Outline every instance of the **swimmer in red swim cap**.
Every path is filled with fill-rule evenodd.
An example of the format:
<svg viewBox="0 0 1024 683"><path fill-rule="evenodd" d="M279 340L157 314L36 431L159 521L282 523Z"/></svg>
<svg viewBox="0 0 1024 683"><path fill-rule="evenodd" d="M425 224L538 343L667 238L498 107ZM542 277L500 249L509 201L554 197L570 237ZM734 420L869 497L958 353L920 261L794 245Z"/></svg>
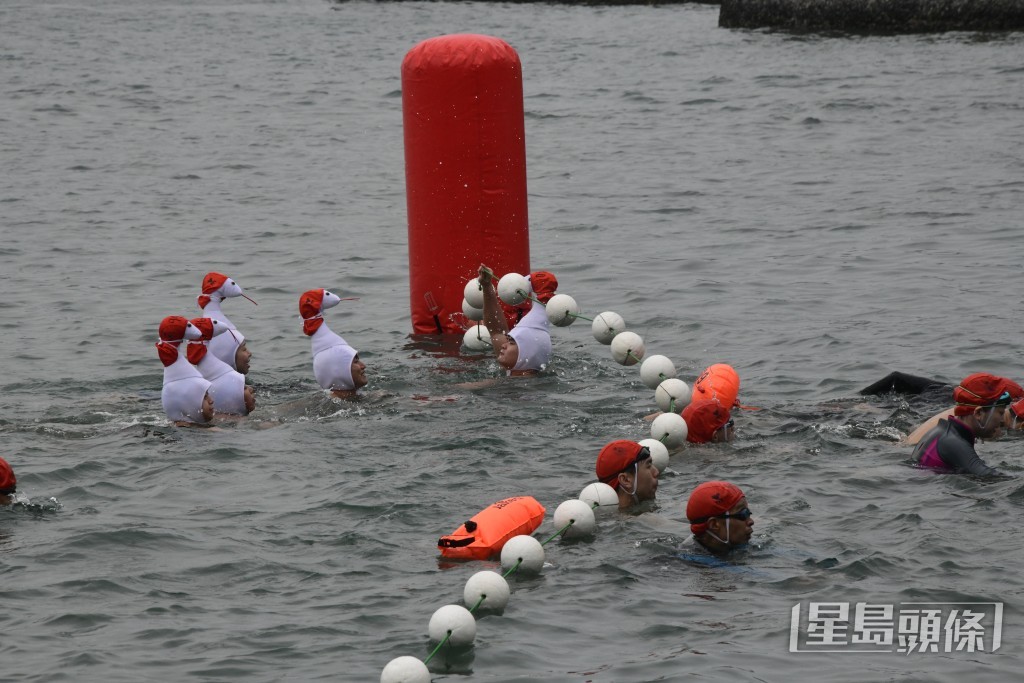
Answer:
<svg viewBox="0 0 1024 683"><path fill-rule="evenodd" d="M596 473L599 481L612 487L618 495L620 510L626 510L644 501L655 499L658 486L658 471L653 462L649 449L636 442L627 440L616 440L605 445L600 452L596 464Z"/></svg>
<svg viewBox="0 0 1024 683"><path fill-rule="evenodd" d="M690 495L686 508L686 516L691 525L691 530L697 542L702 546L713 553L721 555L749 542L752 535L754 522L744 494L740 488L730 482L720 481L710 481L698 485Z"/></svg>

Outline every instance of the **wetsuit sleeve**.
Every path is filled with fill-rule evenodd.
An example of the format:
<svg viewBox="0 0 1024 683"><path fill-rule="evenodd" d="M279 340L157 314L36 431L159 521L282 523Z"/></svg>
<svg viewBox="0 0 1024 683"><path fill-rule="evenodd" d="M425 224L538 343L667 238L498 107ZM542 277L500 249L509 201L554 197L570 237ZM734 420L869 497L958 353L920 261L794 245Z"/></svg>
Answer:
<svg viewBox="0 0 1024 683"><path fill-rule="evenodd" d="M998 470L987 465L977 454L969 444L960 440L949 440L940 444L938 452L942 460L950 467L966 473L982 476L992 476L997 477L1008 476Z"/></svg>

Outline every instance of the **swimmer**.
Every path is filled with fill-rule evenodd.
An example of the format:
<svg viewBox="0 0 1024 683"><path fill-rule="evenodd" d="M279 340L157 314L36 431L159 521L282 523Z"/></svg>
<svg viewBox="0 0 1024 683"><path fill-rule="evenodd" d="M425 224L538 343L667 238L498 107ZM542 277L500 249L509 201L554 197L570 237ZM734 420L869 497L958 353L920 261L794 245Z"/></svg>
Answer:
<svg viewBox="0 0 1024 683"><path fill-rule="evenodd" d="M535 376L548 365L551 355L551 344L546 311L543 305L534 302L526 315L509 332L506 319L499 304L493 285L493 273L487 266L481 265L478 272L484 299L484 324L490 333L492 345L499 365L505 369L509 377ZM554 295L557 288L557 280L554 275L545 271L538 271L530 274L531 287L539 300L546 303Z"/></svg>
<svg viewBox="0 0 1024 683"><path fill-rule="evenodd" d="M620 510L626 510L644 501L655 499L658 486L658 471L653 462L649 449L636 442L627 440L616 440L605 445L599 453L596 464L596 473L599 481L609 485L615 490L618 496Z"/></svg>
<svg viewBox="0 0 1024 683"><path fill-rule="evenodd" d="M255 407L255 396L253 387L246 385L244 375L234 370L212 353L208 353L208 343L213 339L228 331L225 326L215 319L207 318L195 318L189 322L202 333L200 340L188 342L187 358L211 384L209 390L216 412L221 414L240 415L248 415Z"/></svg>
<svg viewBox="0 0 1024 683"><path fill-rule="evenodd" d="M341 298L325 289L313 289L302 294L299 301L299 310L303 320L303 330L306 335L311 336L314 374L320 386L338 398L353 398L357 396L357 391L368 383L365 364L360 360L358 352L339 335L330 330L322 316L323 311L340 303Z"/></svg>
<svg viewBox="0 0 1024 683"><path fill-rule="evenodd" d="M996 438L1002 428L1006 409L1012 401L1010 392L1005 389L1005 379L985 373L976 373L965 378L953 391L953 398L956 403L953 415L946 418L940 418L936 426L926 433L914 449L913 456L919 466L960 473L966 473L984 476L1005 476L1001 472L985 464L975 451L975 439L980 438Z"/></svg>
<svg viewBox="0 0 1024 683"><path fill-rule="evenodd" d="M955 415L955 406L940 411L913 430L905 439L906 445L915 445L919 443L922 437L937 425L940 419L948 419ZM1011 398L1016 399L1024 398L1024 388L1011 380L1004 378L997 378L1001 383L1001 388L1010 394ZM1004 412L1004 430L1019 430L1024 429L1024 423L1020 422L1017 415L1011 409Z"/></svg>
<svg viewBox="0 0 1024 683"><path fill-rule="evenodd" d="M233 369L243 374L248 374L250 355L245 348L245 337L221 310L221 302L226 299L240 296L256 304L234 281L221 273L211 272L205 275L202 282L202 294L197 297L197 303L203 311L203 317L215 319L227 326L229 333L215 337L209 344L210 351Z"/></svg>
<svg viewBox="0 0 1024 683"><path fill-rule="evenodd" d="M754 521L745 497L741 489L732 483L723 481L710 481L698 485L690 495L686 508L686 515L695 540L707 550L717 555L723 555L740 546L747 544L752 536Z"/></svg>
<svg viewBox="0 0 1024 683"><path fill-rule="evenodd" d="M164 370L163 388L161 394L162 404L168 418L178 426L204 426L212 420L214 413L213 401L209 393L210 384L179 350L180 345L184 340L195 341L201 338L201 332L182 316L169 316L162 321L159 328L159 339L156 345Z"/></svg>
<svg viewBox="0 0 1024 683"><path fill-rule="evenodd" d="M687 425L687 441L695 444L727 442L733 440L735 435L734 422L730 410L722 405L717 399L699 399L688 404L683 410L681 414Z"/></svg>
<svg viewBox="0 0 1024 683"><path fill-rule="evenodd" d="M0 505L10 505L15 502L13 497L17 490L17 480L12 468L5 459L0 458Z"/></svg>

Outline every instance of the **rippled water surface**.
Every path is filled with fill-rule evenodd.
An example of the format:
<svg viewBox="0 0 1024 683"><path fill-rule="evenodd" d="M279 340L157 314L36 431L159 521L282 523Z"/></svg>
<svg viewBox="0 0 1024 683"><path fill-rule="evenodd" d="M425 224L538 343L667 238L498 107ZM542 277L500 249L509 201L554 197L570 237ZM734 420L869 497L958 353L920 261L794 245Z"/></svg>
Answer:
<svg viewBox="0 0 1024 683"><path fill-rule="evenodd" d="M428 655L427 622L436 608L461 601L466 578L495 563L440 564L435 541L491 502L514 494L532 494L550 510L539 538L552 534L551 511L592 479L596 451L611 438L645 438L653 394L580 324L553 331L555 359L546 377L470 390L459 385L499 376L491 359L458 356L450 345L409 338L400 60L420 40L456 31L498 35L519 51L524 77L532 266L552 270L587 311L618 310L653 352L671 357L687 382L711 362L730 362L741 373L743 403L735 444L688 448L673 456L653 512L631 517L601 513L593 540L550 542L541 576L511 578L513 597L504 615L483 617L471 653L433 658L434 681L1007 681L1019 677L1024 551L1021 480L990 482L913 470L898 436L944 404L944 396L859 398L856 391L894 368L951 382L980 369L1024 380L1020 359L1021 202L1024 197L1023 34L825 37L719 30L714 5L609 8L465 3L42 1L0 5L0 284L2 448L32 504L0 510L3 679L23 681L375 681L392 657ZM213 432L169 427L160 408L161 367L152 344L163 315L195 315L200 277L210 269L230 274L260 305L231 299L224 308L250 341L259 407L251 419ZM790 609L809 602L1005 602L1002 646L995 654L789 653ZM739 483L756 515L755 543L726 567L696 567L675 556L687 543L684 503L695 483L715 477ZM360 349L372 381L361 401L335 403L317 389L295 304L302 290L324 286L361 299L329 313L330 324ZM1019 437L980 445L983 459L1021 476Z"/></svg>

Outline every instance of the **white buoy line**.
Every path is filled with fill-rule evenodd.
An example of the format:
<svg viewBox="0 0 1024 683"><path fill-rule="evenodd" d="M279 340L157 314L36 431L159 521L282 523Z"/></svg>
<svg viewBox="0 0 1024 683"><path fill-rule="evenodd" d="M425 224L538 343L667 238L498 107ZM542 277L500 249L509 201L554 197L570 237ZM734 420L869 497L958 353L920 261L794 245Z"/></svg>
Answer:
<svg viewBox="0 0 1024 683"><path fill-rule="evenodd" d="M643 338L637 333L627 330L625 320L617 312L605 311L591 318L584 316L576 300L568 294L556 294L545 304L533 296L529 280L521 274L510 272L500 278L497 285L497 296L507 305L516 306L528 299L539 305L545 306L549 323L559 327L569 326L578 319L590 320L593 335L599 343L609 346L612 357L618 363L627 367L639 364L641 381L648 387L655 390L655 400L662 413L651 424L651 438L665 446L667 450L682 447L686 441L688 428L680 413L691 402L692 390L687 383L678 378L675 364L665 355L652 355L645 358L646 348ZM483 289L477 277L467 282L464 288L463 312L469 320L479 321L483 319ZM467 330L463 339L464 346L470 351L484 351L492 346L488 329L478 322ZM661 458L655 458L655 464L661 472L668 463L658 466Z"/></svg>
<svg viewBox="0 0 1024 683"><path fill-rule="evenodd" d="M412 656L400 656L390 661L381 672L380 683L430 683L430 672L426 664L446 645L455 648L466 648L474 643L477 632L476 612L502 613L509 601L511 592L507 579L511 574L536 575L542 571L545 559L544 546L560 536L567 539L589 537L595 533L597 524L595 510L602 507L618 507L618 495L611 486L598 482L587 485L581 492L578 499L569 499L561 503L554 512L553 523L557 530L542 543L530 535L518 535L508 540L500 551L502 574L487 569L473 574L466 583L463 593L463 605L451 604L438 608L430 618L427 629L429 640L437 644L427 657L422 660Z"/></svg>

